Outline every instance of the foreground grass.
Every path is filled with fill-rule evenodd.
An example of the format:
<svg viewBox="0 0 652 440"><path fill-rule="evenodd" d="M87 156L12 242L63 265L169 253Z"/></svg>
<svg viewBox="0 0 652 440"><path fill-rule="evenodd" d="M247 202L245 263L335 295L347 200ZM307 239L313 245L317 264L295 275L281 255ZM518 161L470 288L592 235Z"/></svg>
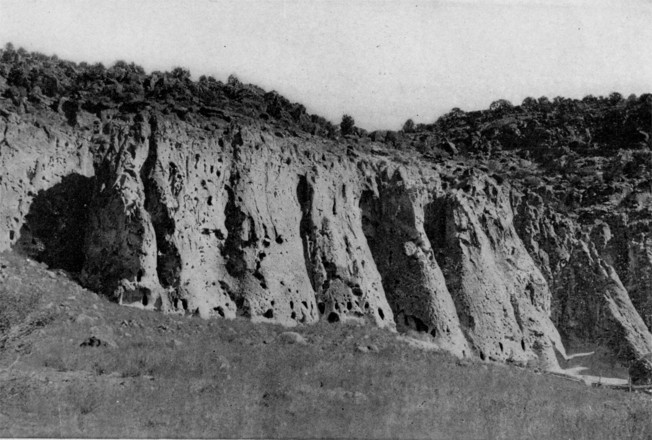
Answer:
<svg viewBox="0 0 652 440"><path fill-rule="evenodd" d="M593 388L535 372L502 365L458 360L443 353L417 351L396 339L395 335L373 328L323 324L293 329L306 339L307 345L290 343L279 335L288 330L275 325L253 324L245 320L205 322L195 318L168 316L116 306L91 294L72 293L72 283L50 283L50 302L42 306L56 317L8 342L0 357L0 437L40 436L57 437L235 437L516 438L649 438L652 428L652 403L649 396ZM101 334L118 346L79 347L90 334ZM360 347L372 347L368 352L359 351ZM26 316L34 316L39 310L31 310Z"/></svg>

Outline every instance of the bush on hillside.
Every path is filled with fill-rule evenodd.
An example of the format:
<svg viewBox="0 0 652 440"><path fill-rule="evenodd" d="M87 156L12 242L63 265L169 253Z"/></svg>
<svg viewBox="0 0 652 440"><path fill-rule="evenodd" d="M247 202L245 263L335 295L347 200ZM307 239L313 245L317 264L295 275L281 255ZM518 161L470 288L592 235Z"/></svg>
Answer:
<svg viewBox="0 0 652 440"><path fill-rule="evenodd" d="M340 128L342 135L346 135L353 134L355 129L355 123L354 118L347 114L343 114L342 120L340 124Z"/></svg>

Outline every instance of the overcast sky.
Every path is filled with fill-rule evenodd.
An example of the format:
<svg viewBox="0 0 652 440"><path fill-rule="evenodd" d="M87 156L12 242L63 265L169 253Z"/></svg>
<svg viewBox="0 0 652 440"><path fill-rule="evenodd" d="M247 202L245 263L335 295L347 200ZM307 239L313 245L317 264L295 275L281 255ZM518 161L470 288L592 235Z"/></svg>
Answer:
<svg viewBox="0 0 652 440"><path fill-rule="evenodd" d="M366 129L399 128L408 117L418 122L430 122L453 107L469 110L484 108L500 97L519 104L525 96L564 96L580 98L588 94L605 95L617 90L625 95L652 92L652 0L555 0L329 1L123 0L83 1L61 0L0 0L0 41L76 61L101 62L108 66L118 59L137 62L148 71L183 66L189 68L195 78L207 73L223 81L234 72L241 80L279 91L291 100L301 102L310 110L338 123L343 113L352 114L358 125Z"/></svg>

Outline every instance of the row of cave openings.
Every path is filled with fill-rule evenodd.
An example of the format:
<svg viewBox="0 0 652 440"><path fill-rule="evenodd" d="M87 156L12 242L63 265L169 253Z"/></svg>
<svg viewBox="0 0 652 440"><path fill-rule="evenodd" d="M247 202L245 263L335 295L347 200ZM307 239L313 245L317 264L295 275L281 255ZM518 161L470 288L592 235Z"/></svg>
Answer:
<svg viewBox="0 0 652 440"><path fill-rule="evenodd" d="M84 264L84 234L79 234L84 228L88 213L83 211L91 206L93 179L72 174L50 190L39 192L35 197L20 233L16 247L30 256L55 268L60 268L79 274ZM178 251L169 238L174 232L175 224L159 201L161 195L156 193L157 188L146 181L146 208L151 216L157 239L158 252L157 271L162 287L169 287L178 285L182 262ZM244 268L241 248L255 245L258 239L253 231L253 235L248 242L239 242L239 230L246 215L238 207L231 188L237 183L232 181L227 189L229 199L226 209L226 224L229 234L223 245L223 253L227 260L227 270L234 276L239 276ZM313 191L306 176L301 176L297 188L297 196L303 213L300 228L307 268L310 275L311 257L308 247L312 226L310 218ZM359 204L363 212L363 221L373 224L380 218L377 198L369 191L365 191ZM351 287L354 298L341 305L337 302L326 318L330 322L340 321L339 314L350 312L355 308L353 301L363 298L363 292L357 284ZM335 269L326 264L329 279L327 283L337 277ZM259 280L263 289L267 287L260 270L254 274ZM188 301L179 297L176 302L182 308L187 309ZM318 309L322 315L326 312L326 305L319 301ZM270 240L266 231L262 242L265 247L269 246ZM419 318L413 317L417 330L423 330ZM224 234L220 231L213 231L218 239L224 239ZM366 310L370 307L368 301L357 305ZM277 236L273 239L279 244L283 242L283 237ZM242 303L241 298L233 298L237 306ZM378 313L381 319L385 319L383 311L379 308ZM263 250L258 256L261 261L266 256ZM144 294L143 301L146 305L149 296ZM273 316L273 311L266 311L267 315ZM12 230L12 240L16 238ZM170 175L176 177L177 172Z"/></svg>
<svg viewBox="0 0 652 440"><path fill-rule="evenodd" d="M83 234L79 234L89 213L84 211L91 205L92 178L73 175L47 191L42 191L36 196L19 237L17 245L30 256L55 268L60 268L73 272L79 272L83 266ZM152 192L156 188L146 184L147 208L151 215L156 234L159 254L157 268L160 282L164 287L177 286L181 265L181 259L178 251L169 239L175 228L174 222L156 202L161 196ZM216 233L216 237L223 240L223 253L228 262L227 268L233 276L238 276L243 269L242 259L243 247L256 245L258 237L252 236L248 242L238 242L239 228L245 215L238 207L232 189L237 182L231 181L227 190L229 197L226 210L226 225L229 232L225 241L224 234ZM378 196L367 189L361 194L360 203L363 230L374 260L386 258L391 265L394 251L390 250L385 254L378 241L383 239L376 236L383 220L383 206ZM307 176L300 176L296 191L302 214L300 230L306 267L311 281L312 254L309 245L313 228L311 217L313 189ZM338 322L343 318L339 315L362 310L369 314L369 302L364 300L364 295L359 285L348 285L353 295L340 304L336 301L333 307L328 308L323 301L317 301L318 312L329 322ZM446 200L425 205L425 232L431 243L446 244ZM390 300L390 306L396 316L403 320L404 326L437 336L437 329L429 327L419 316L405 313L401 305ZM465 313L464 305L455 303L462 325L473 326L473 319ZM243 299L235 292L229 291L225 283L223 287L239 308L243 306ZM436 259L443 266L451 255L445 248L441 248ZM338 276L335 270L326 265L328 282L336 280ZM178 307L188 310L188 300L179 297L176 302ZM264 277L257 269L255 276L259 279L262 288L267 288ZM395 287L387 284L384 275L381 270L381 276L385 290L389 291ZM269 246L270 240L266 231L262 242L264 247ZM273 306L262 315L273 319ZM387 318L380 307L376 314L383 320ZM399 234L390 226L384 226L390 233ZM277 235L274 240L280 244L284 239ZM258 257L261 261L266 256L263 250ZM148 296L143 294L143 301L149 301Z"/></svg>

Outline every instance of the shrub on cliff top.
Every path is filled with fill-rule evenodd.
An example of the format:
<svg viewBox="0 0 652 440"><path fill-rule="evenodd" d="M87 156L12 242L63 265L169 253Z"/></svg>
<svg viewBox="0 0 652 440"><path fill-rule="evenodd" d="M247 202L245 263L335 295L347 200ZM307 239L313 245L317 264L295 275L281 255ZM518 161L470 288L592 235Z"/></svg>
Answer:
<svg viewBox="0 0 652 440"><path fill-rule="evenodd" d="M344 114L341 121L340 126L341 131L342 135L346 135L351 134L354 132L355 127L355 123L354 118L347 114Z"/></svg>
<svg viewBox="0 0 652 440"><path fill-rule="evenodd" d="M414 131L415 129L415 125L412 119L408 119L404 124L402 130L402 131L406 133L410 133Z"/></svg>

